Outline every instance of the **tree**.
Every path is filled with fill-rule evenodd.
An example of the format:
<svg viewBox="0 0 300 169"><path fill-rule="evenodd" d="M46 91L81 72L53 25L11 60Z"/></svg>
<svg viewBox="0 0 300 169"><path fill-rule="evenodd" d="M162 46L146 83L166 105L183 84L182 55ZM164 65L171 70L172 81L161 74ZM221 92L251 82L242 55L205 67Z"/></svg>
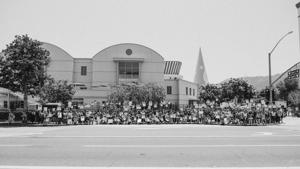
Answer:
<svg viewBox="0 0 300 169"><path fill-rule="evenodd" d="M63 80L56 81L52 78L49 78L41 89L39 94L40 100L43 103L52 103L59 102L65 105L66 106L68 102L69 101L70 101L75 93L75 91L72 85L68 84L67 81L61 81Z"/></svg>
<svg viewBox="0 0 300 169"><path fill-rule="evenodd" d="M147 103L150 101L160 103L160 102L165 100L166 95L165 90L164 88L158 85L153 83L148 83L150 84L126 84L114 86L112 88L112 92L108 97L108 101L114 103L123 103L126 101L132 101L134 105L135 104L140 104L143 102Z"/></svg>
<svg viewBox="0 0 300 169"><path fill-rule="evenodd" d="M285 79L285 80L280 82L276 87L278 89L279 93L279 98L280 98L284 100L288 101L288 97L291 92L297 90L298 88L298 81L295 79L287 79L289 78Z"/></svg>
<svg viewBox="0 0 300 169"><path fill-rule="evenodd" d="M200 89L200 95L199 97L200 101L205 102L209 100L210 101L217 101L217 100L221 101L221 88L214 84L208 84L204 86L201 86Z"/></svg>
<svg viewBox="0 0 300 169"><path fill-rule="evenodd" d="M41 47L42 43L36 40L31 39L28 35L17 35L13 41L5 47L7 48L2 51L4 56L2 57L0 67L0 86L11 90L15 92L20 92L24 94L24 108L27 112L28 108L28 95L37 95L39 91L36 88L43 85L44 82L47 78L45 71L46 66L49 64L50 60L49 56L49 52Z"/></svg>
<svg viewBox="0 0 300 169"><path fill-rule="evenodd" d="M233 78L228 81L221 84L222 96L221 95L222 100L228 101L229 100L237 99L238 102L240 102L246 99L251 99L255 95L255 91L253 86L247 83L245 80L237 78Z"/></svg>
<svg viewBox="0 0 300 169"><path fill-rule="evenodd" d="M300 90L293 90L295 91L291 91L288 95L288 101L289 101L291 105L295 106L299 106L300 102Z"/></svg>
<svg viewBox="0 0 300 169"><path fill-rule="evenodd" d="M258 94L258 96L265 98L266 100L270 100L270 96L269 89L267 86L266 88L261 90ZM277 99L278 99L278 90L276 89L272 89L272 99L273 101Z"/></svg>

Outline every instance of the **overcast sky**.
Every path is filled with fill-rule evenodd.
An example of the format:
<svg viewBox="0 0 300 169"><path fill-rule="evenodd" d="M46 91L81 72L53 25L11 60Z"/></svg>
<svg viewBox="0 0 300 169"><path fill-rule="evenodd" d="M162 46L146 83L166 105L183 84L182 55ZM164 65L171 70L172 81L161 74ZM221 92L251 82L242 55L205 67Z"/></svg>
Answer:
<svg viewBox="0 0 300 169"><path fill-rule="evenodd" d="M17 34L27 34L33 38L38 40L55 44L64 49L74 57L84 57L91 58L102 49L115 44L128 42L141 44L150 47L159 53L167 60L177 60L183 62L181 73L186 80L193 81L199 49L201 47L208 76L209 83L217 83L231 77L268 75L268 65L267 54L284 34L293 29L294 33L285 38L272 55L272 74L281 73L300 60L299 49L299 36L296 4L298 0L0 0L0 49L4 49L6 45L12 41Z"/></svg>

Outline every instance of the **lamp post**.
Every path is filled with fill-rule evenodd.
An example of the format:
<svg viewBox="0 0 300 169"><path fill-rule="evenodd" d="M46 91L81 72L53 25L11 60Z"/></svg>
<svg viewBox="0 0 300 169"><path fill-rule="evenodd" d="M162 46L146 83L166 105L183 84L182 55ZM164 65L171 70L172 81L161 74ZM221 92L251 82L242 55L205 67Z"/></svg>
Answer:
<svg viewBox="0 0 300 169"><path fill-rule="evenodd" d="M272 84L271 69L271 55L280 42L287 36L292 33L293 33L293 31L289 31L291 32L286 33L283 37L282 36L273 48L268 54L269 66L269 96L270 96L269 100L269 104L271 105L273 104L272 93Z"/></svg>

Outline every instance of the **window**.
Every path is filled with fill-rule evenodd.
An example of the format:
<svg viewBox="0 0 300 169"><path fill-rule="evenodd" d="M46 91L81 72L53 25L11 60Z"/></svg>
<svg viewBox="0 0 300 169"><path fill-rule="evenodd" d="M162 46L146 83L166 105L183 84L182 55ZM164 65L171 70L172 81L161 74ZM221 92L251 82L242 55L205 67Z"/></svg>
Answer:
<svg viewBox="0 0 300 169"><path fill-rule="evenodd" d="M195 89L193 89L193 96L195 96Z"/></svg>
<svg viewBox="0 0 300 169"><path fill-rule="evenodd" d="M83 86L85 87L79 87L81 91L82 90L87 90L87 87Z"/></svg>
<svg viewBox="0 0 300 169"><path fill-rule="evenodd" d="M189 90L190 95L192 95L192 91L190 87Z"/></svg>
<svg viewBox="0 0 300 169"><path fill-rule="evenodd" d="M172 94L172 86L167 86L167 94L170 94L168 95Z"/></svg>
<svg viewBox="0 0 300 169"><path fill-rule="evenodd" d="M139 77L139 63L137 62L119 62L119 78L122 79L138 79Z"/></svg>
<svg viewBox="0 0 300 169"><path fill-rule="evenodd" d="M82 76L86 76L87 74L87 66L81 66L81 74Z"/></svg>
<svg viewBox="0 0 300 169"><path fill-rule="evenodd" d="M188 87L186 87L186 95L188 95Z"/></svg>
<svg viewBox="0 0 300 169"><path fill-rule="evenodd" d="M8 102L6 101L4 101L4 108L8 108Z"/></svg>
<svg viewBox="0 0 300 169"><path fill-rule="evenodd" d="M20 101L20 108L24 108L24 101Z"/></svg>

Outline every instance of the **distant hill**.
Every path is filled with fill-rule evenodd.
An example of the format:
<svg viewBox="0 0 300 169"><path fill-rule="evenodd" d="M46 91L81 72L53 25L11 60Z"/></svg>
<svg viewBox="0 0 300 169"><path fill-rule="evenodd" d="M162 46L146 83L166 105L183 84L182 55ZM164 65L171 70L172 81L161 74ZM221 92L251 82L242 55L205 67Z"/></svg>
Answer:
<svg viewBox="0 0 300 169"><path fill-rule="evenodd" d="M258 91L263 89L267 86L269 85L269 77L267 76L254 76L252 77L240 77L240 78L245 80L246 81L250 84L254 86L257 91L258 89ZM272 76L272 81L276 80L281 74L276 74ZM228 79L224 81L230 80Z"/></svg>

